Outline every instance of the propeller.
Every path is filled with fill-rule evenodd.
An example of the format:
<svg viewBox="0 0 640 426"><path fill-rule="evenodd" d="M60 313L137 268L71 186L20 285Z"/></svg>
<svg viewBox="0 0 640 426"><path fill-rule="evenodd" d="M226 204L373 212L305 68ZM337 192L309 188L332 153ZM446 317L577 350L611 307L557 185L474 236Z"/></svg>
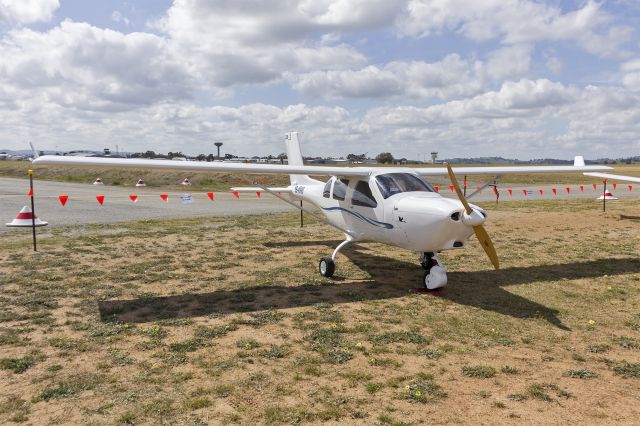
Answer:
<svg viewBox="0 0 640 426"><path fill-rule="evenodd" d="M499 269L499 260L494 246L484 227L481 224L473 226L475 234L484 250L495 268L495 269ZM465 209L467 215L471 215L473 211L462 192L456 177L449 163L446 163L448 175L458 197Z"/></svg>

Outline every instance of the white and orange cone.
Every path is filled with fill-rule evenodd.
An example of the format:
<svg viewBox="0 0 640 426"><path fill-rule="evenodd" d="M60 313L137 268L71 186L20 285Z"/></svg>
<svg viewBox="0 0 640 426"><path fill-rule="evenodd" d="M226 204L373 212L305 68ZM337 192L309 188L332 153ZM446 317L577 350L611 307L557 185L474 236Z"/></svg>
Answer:
<svg viewBox="0 0 640 426"><path fill-rule="evenodd" d="M33 223L32 221L33 215L31 210L28 206L24 206L13 221L9 223L6 223L6 226L11 227L32 227ZM45 226L49 223L43 221L36 217L35 218L35 226Z"/></svg>
<svg viewBox="0 0 640 426"><path fill-rule="evenodd" d="M135 186L138 187L144 187L146 186L145 182L141 179L139 179L136 184Z"/></svg>
<svg viewBox="0 0 640 426"><path fill-rule="evenodd" d="M99 177L94 181L93 185L103 185L103 180Z"/></svg>
<svg viewBox="0 0 640 426"><path fill-rule="evenodd" d="M604 194L597 198L596 200L600 201L607 200L618 200L618 198L613 196L611 192L608 189Z"/></svg>

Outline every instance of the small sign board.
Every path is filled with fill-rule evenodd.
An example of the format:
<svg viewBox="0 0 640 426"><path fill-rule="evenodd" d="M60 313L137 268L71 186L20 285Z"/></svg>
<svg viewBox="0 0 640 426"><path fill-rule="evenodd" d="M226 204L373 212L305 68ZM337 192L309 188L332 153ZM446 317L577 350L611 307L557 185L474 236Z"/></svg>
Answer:
<svg viewBox="0 0 640 426"><path fill-rule="evenodd" d="M180 196L181 203L183 204L187 204L192 203L193 199L191 194L184 194Z"/></svg>

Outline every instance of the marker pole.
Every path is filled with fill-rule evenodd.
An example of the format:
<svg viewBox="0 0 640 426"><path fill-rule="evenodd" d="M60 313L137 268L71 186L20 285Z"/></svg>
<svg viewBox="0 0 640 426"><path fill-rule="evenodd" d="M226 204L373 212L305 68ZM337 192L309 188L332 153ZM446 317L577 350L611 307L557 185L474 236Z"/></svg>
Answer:
<svg viewBox="0 0 640 426"><path fill-rule="evenodd" d="M36 235L35 218L35 206L34 201L35 195L34 197L33 178L33 172L30 168L28 171L30 182L31 203L32 219L32 224L33 246L33 251L37 251Z"/></svg>
<svg viewBox="0 0 640 426"><path fill-rule="evenodd" d="M606 212L606 193L607 181L605 180L603 180L603 200L603 212Z"/></svg>
<svg viewBox="0 0 640 426"><path fill-rule="evenodd" d="M463 184L463 194L466 199L467 185L467 177L465 174Z"/></svg>
<svg viewBox="0 0 640 426"><path fill-rule="evenodd" d="M303 203L301 199L300 204L300 208L301 206L300 213L300 226L302 229L303 225L303 209L302 211Z"/></svg>

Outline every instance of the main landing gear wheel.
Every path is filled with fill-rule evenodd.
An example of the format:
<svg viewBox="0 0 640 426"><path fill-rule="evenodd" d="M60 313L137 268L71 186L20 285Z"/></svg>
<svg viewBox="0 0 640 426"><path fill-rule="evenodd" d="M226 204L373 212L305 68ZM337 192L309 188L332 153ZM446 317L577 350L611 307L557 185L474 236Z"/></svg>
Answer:
<svg viewBox="0 0 640 426"><path fill-rule="evenodd" d="M425 271L422 278L422 287L424 290L431 291L444 287L447 283L447 271L440 261L437 255L433 253L424 253L421 257L420 262Z"/></svg>
<svg viewBox="0 0 640 426"><path fill-rule="evenodd" d="M335 271L335 263L331 257L324 257L320 259L319 266L319 272L322 276L327 277L332 277Z"/></svg>
<svg viewBox="0 0 640 426"><path fill-rule="evenodd" d="M346 239L337 246L333 253L331 257L321 257L319 264L319 272L322 276L327 277L332 277L335 271L335 262L334 260L340 250L353 241L353 237L345 233Z"/></svg>

